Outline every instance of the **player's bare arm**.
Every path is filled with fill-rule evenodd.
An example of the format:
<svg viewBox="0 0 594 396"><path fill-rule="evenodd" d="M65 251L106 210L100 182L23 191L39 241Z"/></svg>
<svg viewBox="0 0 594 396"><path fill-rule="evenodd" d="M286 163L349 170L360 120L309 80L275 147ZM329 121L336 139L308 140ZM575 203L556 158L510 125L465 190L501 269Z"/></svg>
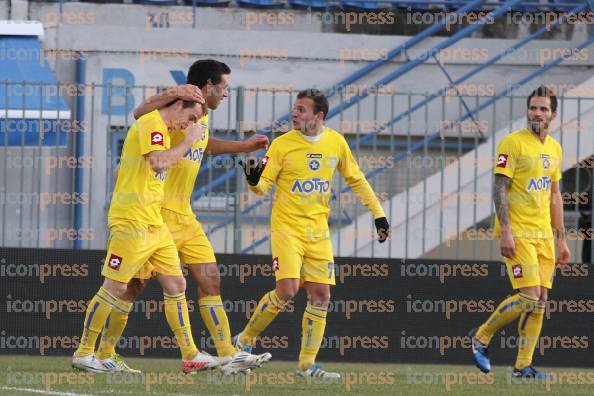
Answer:
<svg viewBox="0 0 594 396"><path fill-rule="evenodd" d="M515 253L515 245L511 230L509 216L509 204L507 196L507 192L511 184L512 180L507 176L496 174L494 184L494 201L496 213L501 227L500 247L502 256L509 258L513 257Z"/></svg>
<svg viewBox="0 0 594 396"><path fill-rule="evenodd" d="M153 95L143 101L139 106L134 109L133 114L134 118L137 119L153 110L162 108L176 99L180 99L188 101L194 101L204 105L205 100L203 97L202 92L197 86L190 84L185 84L183 85L177 86L158 94Z"/></svg>
<svg viewBox="0 0 594 396"><path fill-rule="evenodd" d="M192 146L204 136L206 126L200 123L195 123L186 129L186 135L183 141L168 150L160 151L152 151L146 155L150 163L152 169L156 172L160 173L165 171L175 165L187 152Z"/></svg>
<svg viewBox="0 0 594 396"><path fill-rule="evenodd" d="M210 137L206 148L206 152L211 155L218 155L228 153L248 153L262 149L266 149L269 143L268 136L257 134L243 141L236 141L220 139Z"/></svg>
<svg viewBox="0 0 594 396"><path fill-rule="evenodd" d="M567 265L570 259L570 252L566 242L565 236L563 200L560 190L559 181L551 183L551 188L550 211L551 215L551 224L556 241L557 260L558 264L562 266Z"/></svg>

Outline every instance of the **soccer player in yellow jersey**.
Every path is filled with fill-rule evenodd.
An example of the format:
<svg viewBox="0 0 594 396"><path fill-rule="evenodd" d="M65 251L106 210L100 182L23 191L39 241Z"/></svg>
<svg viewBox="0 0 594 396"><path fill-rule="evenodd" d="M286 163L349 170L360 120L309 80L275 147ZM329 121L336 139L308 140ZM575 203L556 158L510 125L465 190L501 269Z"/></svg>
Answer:
<svg viewBox="0 0 594 396"><path fill-rule="evenodd" d="M127 283L149 262L163 290L166 319L175 336L182 353L182 369L185 373L219 365L222 361L209 355L199 352L193 341L185 295L186 282L182 274L175 244L160 212L164 201L164 181L167 170L174 166L191 147L203 138L205 127L197 122L203 115L203 106L196 101L175 100L160 110L155 110L138 119L130 128L126 137L121 157L119 175L115 186L108 217L110 233L107 254L102 273L105 278L103 285L89 303L86 313L80 344L72 359L73 367L87 371L104 372L109 368L96 359L94 353L96 341L111 312L129 312L133 304L126 300ZM170 148L170 131L184 128L187 132L179 144Z"/></svg>
<svg viewBox="0 0 594 396"><path fill-rule="evenodd" d="M356 162L344 137L338 132L323 125L328 109L328 101L321 91L309 89L298 94L292 115L293 129L274 140L262 161L256 167L244 166L249 187L255 194L264 195L276 184L271 217L271 240L272 260L277 286L263 296L244 330L234 340L238 347L249 352L255 344L257 338L295 295L301 286L307 291L308 299L302 322L302 335L298 375L312 377L340 378L340 374L323 370L314 362L324 335L331 285L335 285L334 260L328 225L332 179L336 169L340 172L348 184L373 214L380 243L388 239L389 225L379 201Z"/></svg>
<svg viewBox="0 0 594 396"><path fill-rule="evenodd" d="M232 344L229 322L222 302L220 288L220 276L213 249L203 229L191 207L191 197L204 153L217 154L255 151L267 147L269 138L260 134L244 141L231 141L212 138L206 128L203 138L194 143L175 167L170 168L164 183L164 200L160 210L163 220L170 231L182 261L198 284L199 306L200 314L214 341L219 357L230 357L230 361L222 367L224 373L233 373L258 366L271 358L271 354L252 355L243 351L238 351ZM189 69L187 80L188 84L167 92L152 96L143 102L134 112L135 118L150 112L179 97L186 99L204 99L209 109L215 110L226 96L231 69L225 64L215 60L207 59L196 61ZM123 332L128 319L129 311L113 311L105 327L97 356L101 362L113 371L132 371L115 352L115 346ZM153 272L153 267L150 263L130 281L126 298L130 305L146 286ZM183 143L187 132L180 130L171 133L171 144L174 148ZM200 118L199 122L208 126L208 113Z"/></svg>
<svg viewBox="0 0 594 396"><path fill-rule="evenodd" d="M528 127L511 133L502 140L498 147L495 167L494 198L496 212L495 235L500 237L500 247L512 287L519 292L502 301L486 322L476 330L471 331L474 361L482 372L489 372L491 368L488 352L489 342L499 329L519 318L518 326L519 338L518 354L512 375L518 377L545 379L551 376L533 368L532 359L534 350L541 331L548 293L552 286L555 269L555 245L557 252L557 262L561 265L566 265L571 257L566 243L563 216L563 204L559 184L562 174L562 150L560 144L549 135L550 122L556 117L557 99L550 89L540 86L527 99L527 121Z"/></svg>

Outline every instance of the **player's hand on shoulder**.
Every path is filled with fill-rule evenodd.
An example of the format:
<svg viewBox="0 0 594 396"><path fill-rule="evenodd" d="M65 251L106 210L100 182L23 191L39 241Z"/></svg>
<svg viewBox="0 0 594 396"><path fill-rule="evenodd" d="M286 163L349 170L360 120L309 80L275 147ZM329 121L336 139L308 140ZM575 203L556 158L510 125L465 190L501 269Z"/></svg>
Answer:
<svg viewBox="0 0 594 396"><path fill-rule="evenodd" d="M177 98L187 101L194 101L204 105L205 101L203 97L202 92L197 86L190 84L183 84L185 85L180 85L174 88L174 93Z"/></svg>
<svg viewBox="0 0 594 396"><path fill-rule="evenodd" d="M247 139L244 142L244 152L251 152L256 151L262 149L267 149L269 142L268 136L256 134Z"/></svg>
<svg viewBox="0 0 594 396"><path fill-rule="evenodd" d="M385 242L390 236L391 233L390 228L389 222L388 222L386 217L381 217L376 219L375 220L375 225L378 237L378 242L381 243Z"/></svg>

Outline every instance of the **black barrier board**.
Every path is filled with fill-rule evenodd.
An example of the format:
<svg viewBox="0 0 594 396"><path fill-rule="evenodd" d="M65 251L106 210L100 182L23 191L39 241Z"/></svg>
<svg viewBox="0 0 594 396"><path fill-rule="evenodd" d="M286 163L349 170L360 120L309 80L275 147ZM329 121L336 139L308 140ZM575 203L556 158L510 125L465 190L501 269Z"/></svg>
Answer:
<svg viewBox="0 0 594 396"><path fill-rule="evenodd" d="M513 293L502 263L497 262L352 258L336 258L335 268L337 284L333 289L324 341L318 357L319 361L376 362L448 364L471 364L469 330L483 322L503 298ZM106 251L0 248L0 271L2 303L0 307L0 351L4 354L71 355L78 344L87 303L97 291L102 281L100 272ZM572 264L557 273L549 299L543 330L535 355L535 364L542 366L591 366L593 361L594 313L593 285L594 277L586 264ZM241 331L263 294L275 288L271 256L221 254L217 256L221 275L222 296L233 333ZM162 291L154 280L136 302L118 349L123 356L179 357L173 335L167 325L162 307ZM264 332L256 348L256 352L269 351L277 360L298 360L302 314L307 299L302 290L295 301ZM493 338L490 349L493 363L498 365L513 364L517 349L517 321L505 328ZM214 346L201 320L196 301L197 295L195 282L189 279L187 294L193 333L198 348L214 353Z"/></svg>

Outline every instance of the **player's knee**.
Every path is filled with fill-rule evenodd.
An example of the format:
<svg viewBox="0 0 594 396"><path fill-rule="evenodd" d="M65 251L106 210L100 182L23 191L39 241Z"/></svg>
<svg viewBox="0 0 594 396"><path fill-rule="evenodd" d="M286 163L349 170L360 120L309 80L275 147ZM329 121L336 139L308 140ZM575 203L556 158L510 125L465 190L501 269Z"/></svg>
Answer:
<svg viewBox="0 0 594 396"><path fill-rule="evenodd" d="M539 298L539 301L546 303L548 300L548 291L546 288L542 288L541 291Z"/></svg>
<svg viewBox="0 0 594 396"><path fill-rule="evenodd" d="M125 299L127 284L111 280L106 278L103 285L103 288L108 292L118 299Z"/></svg>
<svg viewBox="0 0 594 396"><path fill-rule="evenodd" d="M298 283L296 287L291 283L281 283L279 282L276 287L276 294L281 300L285 301L289 301L293 299L297 293L299 289Z"/></svg>
<svg viewBox="0 0 594 396"><path fill-rule="evenodd" d="M209 277L207 281L202 283L198 287L200 296L216 296L220 295L220 277Z"/></svg>
<svg viewBox="0 0 594 396"><path fill-rule="evenodd" d="M521 288L520 291L522 294L528 297L536 300L540 299L541 294L541 290L539 286L534 286L536 287L531 287Z"/></svg>
<svg viewBox="0 0 594 396"><path fill-rule="evenodd" d="M175 277L170 280L167 285L166 290L167 288L166 293L171 294L177 294L185 292L186 288L186 281L184 277L182 276L178 276L180 277Z"/></svg>
<svg viewBox="0 0 594 396"><path fill-rule="evenodd" d="M326 306L329 302L331 297L330 290L320 290L309 294L309 300L312 305L319 306Z"/></svg>
<svg viewBox="0 0 594 396"><path fill-rule="evenodd" d="M133 278L127 285L126 289L122 298L127 301L134 301L137 297L144 289L148 283L147 281L143 281L139 279Z"/></svg>

